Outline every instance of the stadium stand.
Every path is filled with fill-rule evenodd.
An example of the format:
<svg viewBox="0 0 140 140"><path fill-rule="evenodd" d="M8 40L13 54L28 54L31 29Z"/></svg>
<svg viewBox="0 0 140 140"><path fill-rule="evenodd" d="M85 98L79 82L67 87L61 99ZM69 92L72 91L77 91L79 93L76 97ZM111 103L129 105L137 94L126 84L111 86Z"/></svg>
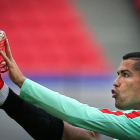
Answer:
<svg viewBox="0 0 140 140"><path fill-rule="evenodd" d="M80 12L74 5L71 1L65 0L57 1L59 0L46 0L38 1L28 0L20 1L16 0L10 1L11 0L1 1L1 9L0 18L1 16L0 28L6 32L9 39L13 54L18 64L22 70L26 73L35 74L37 73L53 75L96 75L101 74L106 75L110 70L111 66L109 61L105 55L103 48L97 40L95 36L90 33L90 30L87 26Z"/></svg>

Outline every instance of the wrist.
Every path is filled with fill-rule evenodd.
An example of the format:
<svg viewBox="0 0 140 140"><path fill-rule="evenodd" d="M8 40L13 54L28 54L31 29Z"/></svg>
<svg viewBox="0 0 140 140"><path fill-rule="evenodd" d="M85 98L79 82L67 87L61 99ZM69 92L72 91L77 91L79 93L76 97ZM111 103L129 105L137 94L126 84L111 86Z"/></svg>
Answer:
<svg viewBox="0 0 140 140"><path fill-rule="evenodd" d="M26 77L24 76L22 77L21 77L16 85L20 88L21 88L23 84L26 79Z"/></svg>

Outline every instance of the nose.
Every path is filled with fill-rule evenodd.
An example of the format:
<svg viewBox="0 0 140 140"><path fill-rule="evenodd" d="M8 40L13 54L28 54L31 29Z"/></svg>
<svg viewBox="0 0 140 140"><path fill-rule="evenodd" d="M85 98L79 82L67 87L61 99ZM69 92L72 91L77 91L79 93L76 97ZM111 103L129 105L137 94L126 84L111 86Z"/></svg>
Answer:
<svg viewBox="0 0 140 140"><path fill-rule="evenodd" d="M113 84L114 87L119 87L120 85L120 81L118 76L114 81Z"/></svg>

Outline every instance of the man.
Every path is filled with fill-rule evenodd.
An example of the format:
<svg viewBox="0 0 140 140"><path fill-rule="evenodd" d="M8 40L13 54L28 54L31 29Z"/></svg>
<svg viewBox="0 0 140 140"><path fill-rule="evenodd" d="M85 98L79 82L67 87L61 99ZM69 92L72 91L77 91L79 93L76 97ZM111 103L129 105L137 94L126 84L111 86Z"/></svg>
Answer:
<svg viewBox="0 0 140 140"><path fill-rule="evenodd" d="M119 68L117 72L118 76L114 83L114 89L112 89L112 97L115 98L115 106L120 109L125 110L124 112L120 111L116 111L112 112L106 109L99 109L94 107L90 107L75 100L65 96L61 95L58 93L50 90L30 80L23 75L16 64L11 54L9 45L7 45L6 50L7 57L1 50L1 54L6 62L9 69L9 76L13 82L21 88L20 97L39 107L43 108L47 112L73 125L80 127L100 133L117 139L124 140L140 140L140 130L139 132L140 124L140 52L132 53L128 54L124 56Z"/></svg>

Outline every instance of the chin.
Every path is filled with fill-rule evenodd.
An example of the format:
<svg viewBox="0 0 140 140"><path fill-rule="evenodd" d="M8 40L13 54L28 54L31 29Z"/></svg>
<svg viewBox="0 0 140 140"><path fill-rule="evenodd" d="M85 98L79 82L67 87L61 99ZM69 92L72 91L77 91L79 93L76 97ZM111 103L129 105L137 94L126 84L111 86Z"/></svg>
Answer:
<svg viewBox="0 0 140 140"><path fill-rule="evenodd" d="M127 106L120 104L115 104L115 107L120 110L130 110L134 108L130 108L129 106Z"/></svg>
<svg viewBox="0 0 140 140"><path fill-rule="evenodd" d="M118 109L122 110L126 110L124 106L120 104L115 103L115 107Z"/></svg>

